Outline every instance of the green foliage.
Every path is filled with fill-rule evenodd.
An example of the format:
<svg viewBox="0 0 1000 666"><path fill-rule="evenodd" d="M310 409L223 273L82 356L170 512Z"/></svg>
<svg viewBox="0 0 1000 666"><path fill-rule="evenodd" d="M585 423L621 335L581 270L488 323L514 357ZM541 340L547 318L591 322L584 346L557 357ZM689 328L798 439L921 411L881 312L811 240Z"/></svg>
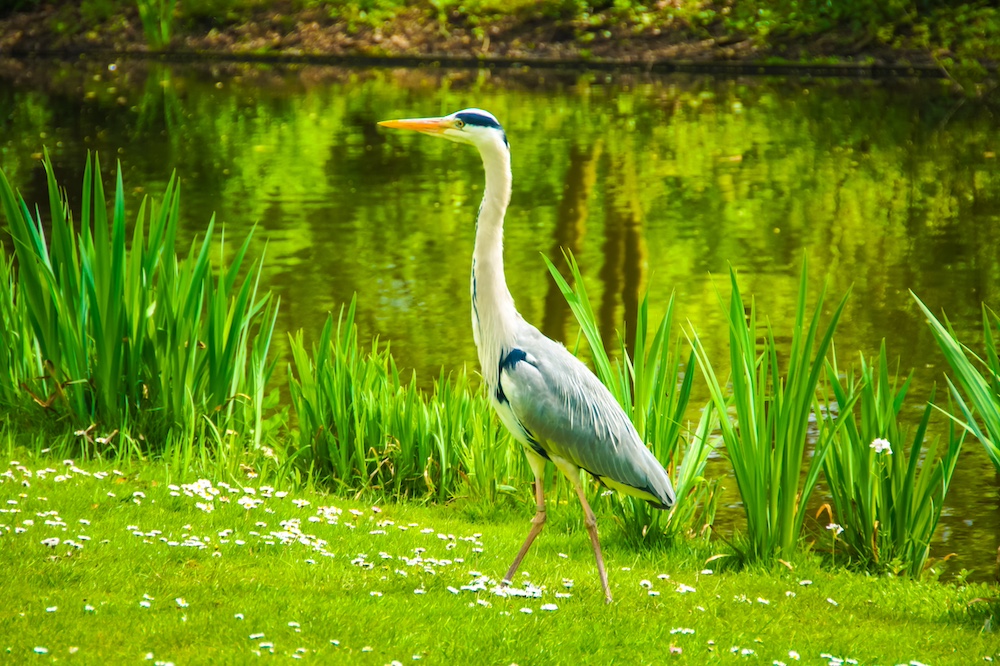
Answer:
<svg viewBox="0 0 1000 666"><path fill-rule="evenodd" d="M943 0L887 0L876 2L865 0L751 0L735 3L721 21L724 29L754 36L765 47L778 45L778 38L787 36L804 39L822 39L822 34L837 30L830 41L840 41L849 55L857 51L854 43L879 44L903 51L917 51L929 54L953 77L959 72L965 85L983 80L989 74L981 65L1000 56L1000 9L988 2ZM805 43L805 51L809 51L810 45Z"/></svg>
<svg viewBox="0 0 1000 666"><path fill-rule="evenodd" d="M1000 58L1000 9L986 0L744 0L720 3L707 0L679 0L653 3L636 0L297 0L281 3L270 0L195 0L180 3L177 14L182 29L201 34L205 29L248 24L265 14L277 29L296 21L298 12L318 10L351 32L409 32L407 24L417 21L427 34L449 35L455 25L470 29L475 40L483 42L491 26L500 25L514 32L533 32L538 21L571 45L580 59L603 54L596 48L612 45L616 35L670 35L671 40L694 42L710 39L715 46L752 39L761 57L786 57L789 47L810 64L832 56L839 62L864 64L864 57L875 58L891 49L901 63L917 52L924 63L932 61L967 91L982 92L991 75L986 66ZM57 35L101 30L134 0L83 0L80 4L57 0L48 29ZM171 42L175 0L135 0L149 47L159 50ZM0 14L39 9L40 0L8 0ZM382 47L369 41L359 49ZM621 53L617 45L605 53Z"/></svg>
<svg viewBox="0 0 1000 666"><path fill-rule="evenodd" d="M380 28L388 21L394 18L407 7L408 3L404 0L295 0L296 4L303 8L320 8L331 18L346 23L350 32L355 32L361 27Z"/></svg>
<svg viewBox="0 0 1000 666"><path fill-rule="evenodd" d="M817 386L836 326L847 299L846 294L836 308L825 330L820 330L820 321L826 289L820 294L812 319L806 322L807 268L803 261L794 325L787 362L781 363L773 329L767 323L762 352L758 353L756 306L752 302L746 307L737 282L735 268L730 271L732 293L728 315L731 395L727 395L697 333L693 333L692 342L717 411L724 415L735 409L735 423L728 418L720 419L723 439L746 512L749 547L745 555L750 560L769 560L794 556L810 497L829 447L833 430L826 430L815 443L811 460L805 461L812 419L819 411Z"/></svg>
<svg viewBox="0 0 1000 666"><path fill-rule="evenodd" d="M81 16L87 23L93 25L102 23L121 11L124 4L122 0L82 0L79 4L79 8Z"/></svg>
<svg viewBox="0 0 1000 666"><path fill-rule="evenodd" d="M709 436L715 425L711 404L704 409L698 427L689 433L684 425L695 374L695 354L691 353L683 365L679 345L671 340L674 306L673 294L668 302L665 313L649 342L649 294L644 295L636 314L634 355L630 355L624 340L620 338L620 361L611 363L576 259L570 252L566 258L576 289L571 287L552 262L546 258L548 269L574 314L589 345L598 377L609 388L657 459L671 472L678 501L661 524L662 512L650 508L647 502L620 493L611 505L629 537L641 541L648 536L666 535L672 537L699 531L698 519L710 525L714 517L717 482L708 482L703 476L709 453L713 450Z"/></svg>
<svg viewBox="0 0 1000 666"><path fill-rule="evenodd" d="M176 0L136 0L142 25L147 42L152 49L161 49L169 45L171 40Z"/></svg>
<svg viewBox="0 0 1000 666"><path fill-rule="evenodd" d="M110 221L98 161L88 159L84 172L80 226L76 227L68 202L57 184L49 158L44 161L48 181L50 236L46 238L41 213L32 214L23 199L13 191L0 171L0 206L10 226L17 263L15 272L6 257L1 263L0 330L25 357L3 376L4 402L30 412L40 408L26 403L26 397L81 430L83 446L97 450L118 445L109 438L91 438L91 431L116 431L127 445L161 451L189 439L207 423L220 432L235 430L259 447L267 383L274 365L267 358L278 305L269 293L259 294L260 265L240 279L252 235L248 235L223 271L215 268L211 256L215 220L209 223L202 243L193 243L185 259L176 257L176 237L179 221L179 182L172 176L159 203L143 200L128 239L123 184L119 168Z"/></svg>
<svg viewBox="0 0 1000 666"><path fill-rule="evenodd" d="M853 555L872 570L902 569L912 576L918 576L924 567L965 436L957 435L954 423L949 424L947 448L939 459L936 438L925 448L927 429L933 409L933 389L908 451L903 447L910 438L908 429L900 424L911 376L900 383L898 374L890 378L884 341L879 356L870 362L861 359L860 377L856 377L853 367L842 377L833 354L825 368L835 403L827 403L825 427L836 430L831 448L823 463L827 483L834 502L834 518L845 531L832 537L848 546ZM879 452L872 444L881 439L895 447ZM856 405L844 410L841 405Z"/></svg>
<svg viewBox="0 0 1000 666"><path fill-rule="evenodd" d="M25 300L17 296L17 273L7 252L0 252L0 321L2 325L4 344L0 345L0 411L9 411L19 405L23 398L22 387L35 378L43 374L44 370L38 362L40 357L35 353L34 339L26 311L27 306Z"/></svg>
<svg viewBox="0 0 1000 666"><path fill-rule="evenodd" d="M915 299L926 317L936 340L954 374L955 382L949 376L947 380L953 397L964 419L962 425L982 443L989 458L1000 473L1000 360L997 341L1000 334L1000 317L984 305L982 309L982 322L985 344L985 359L978 356L970 349L959 341L950 323L946 318L943 325L914 293Z"/></svg>
<svg viewBox="0 0 1000 666"><path fill-rule="evenodd" d="M198 0L194 2L182 2L180 16L196 24L205 23L217 25L248 19L251 12L266 6L265 0ZM156 2L160 0L141 0L149 2Z"/></svg>
<svg viewBox="0 0 1000 666"><path fill-rule="evenodd" d="M449 377L442 374L429 395L417 388L415 376L404 382L387 347L381 347L376 339L369 350L360 347L355 319L355 300L338 317L335 327L332 315L328 318L317 343L308 351L301 331L290 338L293 363L288 370L291 401L299 420L300 456L343 490L374 490L388 497L429 497L442 502L465 492L487 500L496 500L497 488L519 468L508 456L513 448L506 433L501 433L491 418L491 408L482 390L473 390L464 371Z"/></svg>

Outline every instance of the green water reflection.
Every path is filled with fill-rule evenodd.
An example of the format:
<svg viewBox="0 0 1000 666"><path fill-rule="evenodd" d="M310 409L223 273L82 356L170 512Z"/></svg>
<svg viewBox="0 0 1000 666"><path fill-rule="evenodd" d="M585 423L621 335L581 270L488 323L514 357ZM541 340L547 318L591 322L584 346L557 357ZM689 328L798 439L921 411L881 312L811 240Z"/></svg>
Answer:
<svg viewBox="0 0 1000 666"><path fill-rule="evenodd" d="M213 211L235 237L257 224L255 254L266 254L265 282L282 296L279 330L318 332L325 314L359 293L361 333L389 340L399 361L426 379L476 359L469 323L468 272L482 177L478 156L470 149L417 136L384 133L374 122L391 117L443 114L469 105L490 109L502 120L512 144L515 187L506 234L508 281L524 316L572 347L578 331L539 254L561 261L562 247L577 254L605 332L634 317L640 292L677 293L680 321L690 321L711 349L724 350L727 338L718 299L726 297L728 263L740 269L743 286L780 332L791 324L800 258L810 258L814 296L826 279L833 294L854 288L836 340L841 355L876 351L881 339L918 376L913 396L925 397L945 366L907 290L918 293L932 309L944 308L965 339L976 343L980 302L1000 307L1000 118L987 106L958 102L935 84L880 84L876 82L728 80L510 72L300 69L46 62L4 64L0 78L0 146L3 168L30 201L44 201L44 176L36 156L44 144L51 151L61 182L77 188L87 149L121 160L126 184L158 192L174 167L182 175L185 229L192 238L203 229ZM956 552L954 571L965 566L991 576L1000 540L1000 481L974 441L959 464L936 553ZM142 191L132 192L134 210Z"/></svg>

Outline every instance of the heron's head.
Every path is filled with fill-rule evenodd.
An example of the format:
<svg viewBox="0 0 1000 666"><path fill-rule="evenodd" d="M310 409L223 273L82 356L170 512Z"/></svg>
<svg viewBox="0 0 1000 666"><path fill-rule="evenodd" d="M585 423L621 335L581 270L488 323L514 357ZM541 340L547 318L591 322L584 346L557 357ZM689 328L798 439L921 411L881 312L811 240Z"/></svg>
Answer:
<svg viewBox="0 0 1000 666"><path fill-rule="evenodd" d="M484 110L472 108L459 111L443 117L380 121L379 125L390 128L414 130L428 135L445 138L455 142L474 145L481 150L495 147L509 149L505 133L495 116Z"/></svg>

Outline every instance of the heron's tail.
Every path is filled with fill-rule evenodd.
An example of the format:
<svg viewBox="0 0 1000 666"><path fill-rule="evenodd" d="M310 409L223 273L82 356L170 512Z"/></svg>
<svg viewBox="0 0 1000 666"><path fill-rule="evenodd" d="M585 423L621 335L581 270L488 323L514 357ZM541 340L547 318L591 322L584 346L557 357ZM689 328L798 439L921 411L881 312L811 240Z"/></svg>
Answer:
<svg viewBox="0 0 1000 666"><path fill-rule="evenodd" d="M663 466L649 450L642 447L647 451L646 468L648 483L646 491L656 499L647 499L650 505L657 509L668 510L673 506L676 500L676 495L668 474Z"/></svg>

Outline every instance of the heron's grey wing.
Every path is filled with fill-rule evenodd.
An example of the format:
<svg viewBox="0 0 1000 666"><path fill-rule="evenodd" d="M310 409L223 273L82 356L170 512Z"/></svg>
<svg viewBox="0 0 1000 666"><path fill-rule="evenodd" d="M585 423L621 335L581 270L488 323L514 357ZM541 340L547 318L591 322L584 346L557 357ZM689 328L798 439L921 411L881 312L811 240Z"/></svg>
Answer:
<svg viewBox="0 0 1000 666"><path fill-rule="evenodd" d="M511 410L526 432L550 457L558 456L588 471L610 485L632 491L640 496L666 508L673 504L674 494L669 478L662 465L643 444L629 419L610 392L590 370L561 345L550 340L532 327L531 331L520 337L518 346L508 352L502 360L498 396L509 403Z"/></svg>

